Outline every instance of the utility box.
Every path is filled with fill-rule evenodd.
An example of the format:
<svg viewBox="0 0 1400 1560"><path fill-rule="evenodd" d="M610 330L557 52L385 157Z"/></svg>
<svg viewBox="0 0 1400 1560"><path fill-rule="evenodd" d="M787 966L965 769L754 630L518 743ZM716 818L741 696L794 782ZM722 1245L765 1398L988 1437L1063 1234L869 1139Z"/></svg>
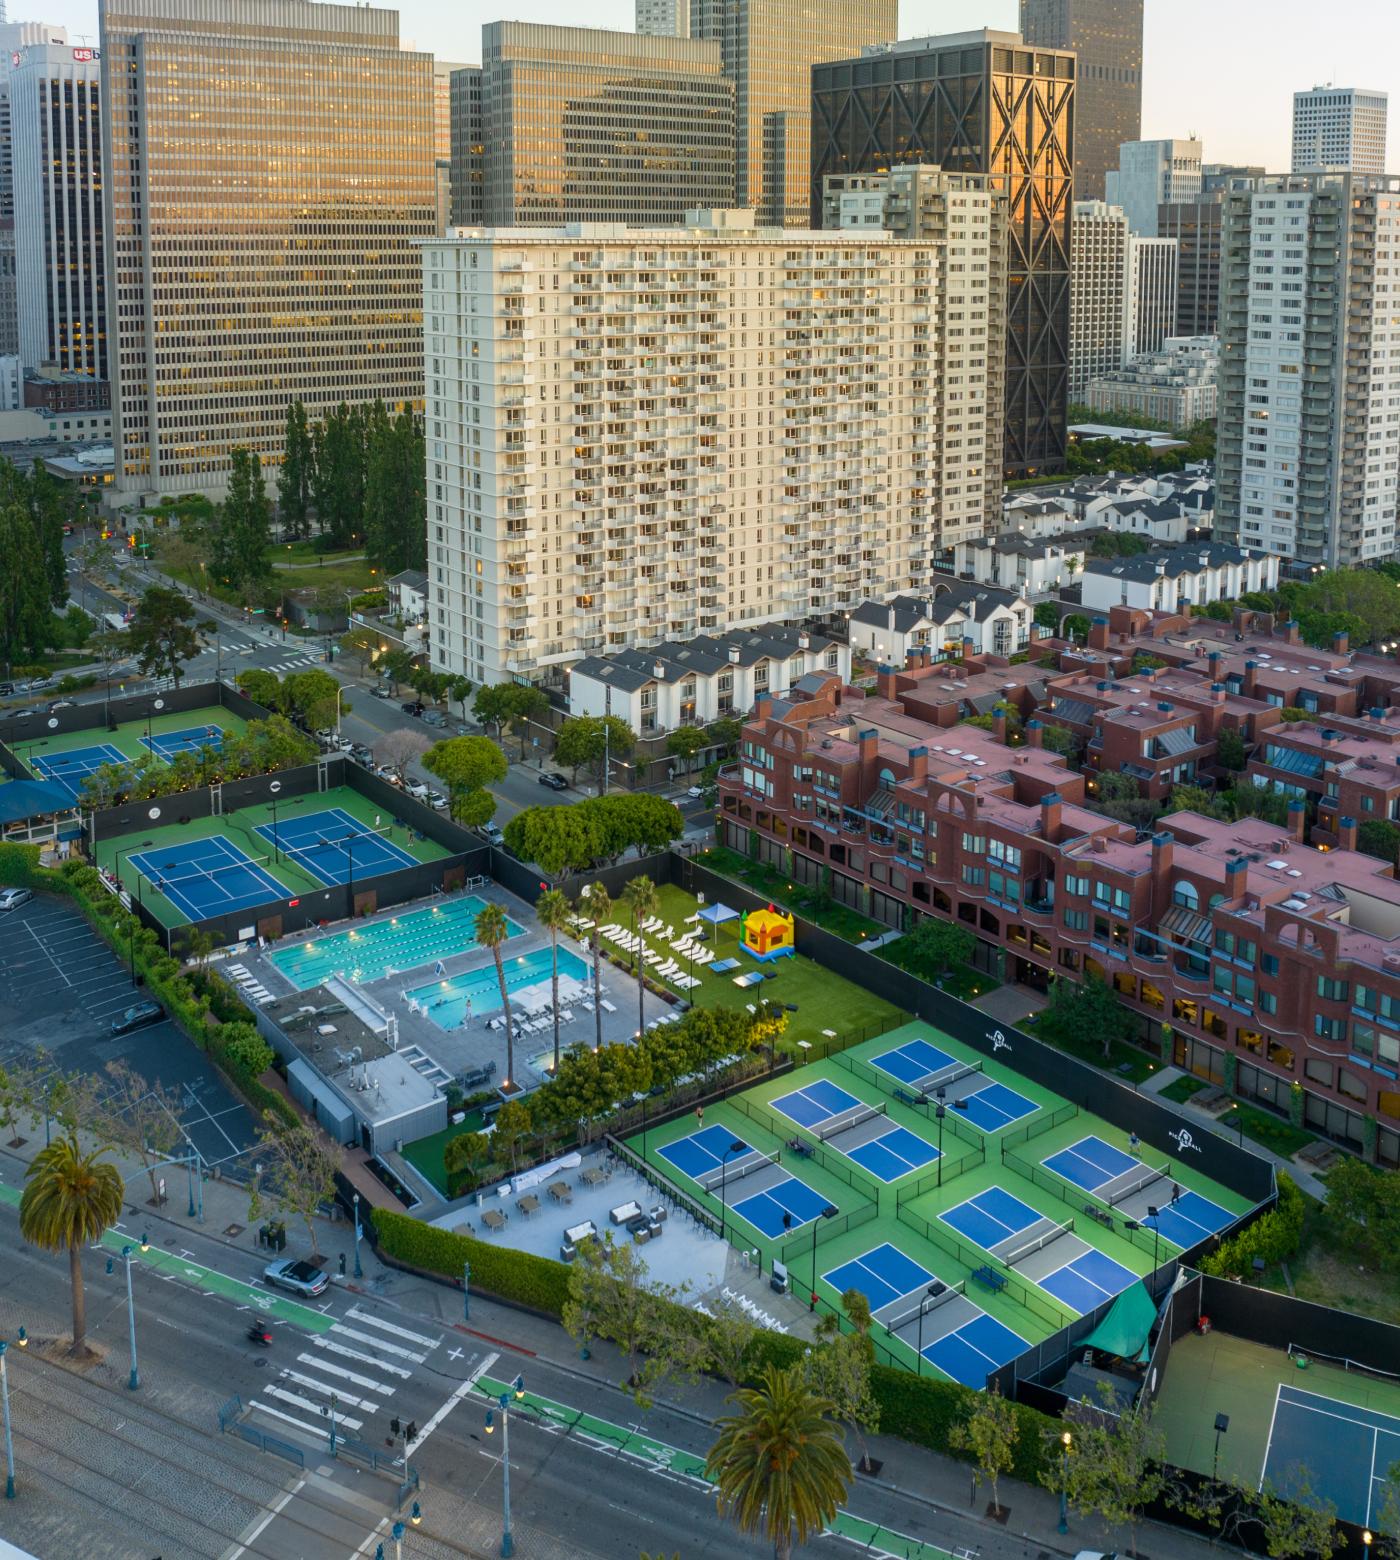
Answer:
<svg viewBox="0 0 1400 1560"><path fill-rule="evenodd" d="M791 1283L788 1271L783 1263L774 1260L771 1267L770 1286L773 1292L786 1295L791 1292Z"/></svg>

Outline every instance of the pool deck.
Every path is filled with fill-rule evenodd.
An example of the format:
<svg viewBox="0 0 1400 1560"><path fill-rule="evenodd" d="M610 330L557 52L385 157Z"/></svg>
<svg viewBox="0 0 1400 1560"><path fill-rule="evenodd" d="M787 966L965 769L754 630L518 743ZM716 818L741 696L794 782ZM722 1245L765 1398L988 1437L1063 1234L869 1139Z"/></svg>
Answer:
<svg viewBox="0 0 1400 1560"><path fill-rule="evenodd" d="M496 1063L495 1084L506 1078L506 1042L504 1029L487 1027L500 1010L475 1016L466 1027L445 1031L409 1006L404 996L434 979L432 963L412 971L402 970L361 987L380 1007L398 1018L400 1047L417 1046L446 1072L454 1076ZM361 930L432 903L447 905L469 894L502 905L508 917L526 930L504 946L504 956L512 958L550 947L548 936L539 929L531 907L493 882L483 887L391 909L355 923ZM603 1013L603 1042L629 1040L636 1031L637 995L635 979L604 962L602 976L604 996L617 1010ZM233 961L246 966L267 990L282 998L302 994L280 972L267 954L309 940L303 931L258 950L249 949ZM529 1061L553 1050L553 1026L528 1034L515 1031L516 1070L521 1082L532 1088L541 1078ZM575 1005L573 1021L560 1026L561 1051L573 1044L595 1044L596 1015ZM443 960L448 977L493 967L490 951L475 948ZM681 1010L648 993L644 1002L647 1021ZM569 935L560 935L559 948L570 950L592 968L591 950ZM326 930L331 933L345 930L349 923L336 923ZM548 993L549 979L546 973L543 989ZM424 1184L419 1190L434 1195Z"/></svg>

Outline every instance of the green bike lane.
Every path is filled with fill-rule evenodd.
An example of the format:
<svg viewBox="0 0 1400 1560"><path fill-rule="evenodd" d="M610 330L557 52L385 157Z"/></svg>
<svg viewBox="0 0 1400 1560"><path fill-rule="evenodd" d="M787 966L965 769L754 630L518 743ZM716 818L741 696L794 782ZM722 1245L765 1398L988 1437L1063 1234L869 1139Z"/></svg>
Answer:
<svg viewBox="0 0 1400 1560"><path fill-rule="evenodd" d="M179 1254L151 1245L142 1251L139 1236L109 1228L91 1249L99 1249L118 1257L126 1247L131 1246L132 1260L165 1281L181 1283L209 1296L218 1296L255 1309L262 1314L300 1327L308 1332L323 1333L332 1330L335 1319L332 1315L257 1285L229 1277L216 1269ZM21 1190L0 1181L0 1201L18 1209L21 1199Z"/></svg>
<svg viewBox="0 0 1400 1560"><path fill-rule="evenodd" d="M503 1394L511 1394L511 1408L552 1433L575 1435L615 1455L628 1457L653 1470L684 1479L707 1491L714 1488L706 1474L704 1457L528 1390L517 1401L510 1383L482 1375L472 1389L488 1404L496 1404ZM870 1555L887 1556L897 1560L954 1560L950 1551L900 1533L843 1509L827 1529L827 1533L858 1545Z"/></svg>

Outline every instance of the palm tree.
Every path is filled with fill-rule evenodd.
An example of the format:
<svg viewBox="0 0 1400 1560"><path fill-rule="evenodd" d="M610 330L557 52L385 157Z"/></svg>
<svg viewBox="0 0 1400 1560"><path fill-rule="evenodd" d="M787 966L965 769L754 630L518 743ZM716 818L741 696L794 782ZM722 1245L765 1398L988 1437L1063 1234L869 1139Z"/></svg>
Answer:
<svg viewBox="0 0 1400 1560"><path fill-rule="evenodd" d="M559 1064L559 1003L558 980L558 934L566 928L573 912L566 895L560 889L550 889L541 894L535 905L535 911L538 923L550 933L552 948L552 996L554 1041L553 1074L557 1075Z"/></svg>
<svg viewBox="0 0 1400 1560"><path fill-rule="evenodd" d="M624 887L621 898L631 915L634 938L639 936L642 923L649 917L656 914L659 908L659 898L656 887L650 878L644 874L631 879ZM642 948L638 947L635 953L639 1007L638 1036L644 1032L645 961Z"/></svg>
<svg viewBox="0 0 1400 1560"><path fill-rule="evenodd" d="M85 1348L85 1306L81 1260L82 1251L120 1218L124 1188L117 1168L102 1157L110 1151L104 1147L85 1153L71 1130L38 1153L28 1168L20 1208L20 1230L25 1241L49 1251L68 1250L73 1309L73 1339L70 1353L81 1355Z"/></svg>
<svg viewBox="0 0 1400 1560"><path fill-rule="evenodd" d="M508 919L500 904L488 903L475 916L474 933L477 944L491 949L497 974L505 1025L507 1048L507 1066L505 1084L511 1085L513 1077L513 1024L501 951L501 946L510 934Z"/></svg>
<svg viewBox="0 0 1400 1560"><path fill-rule="evenodd" d="M758 1388L738 1390L728 1400L739 1405L737 1414L717 1421L718 1437L707 1456L705 1473L715 1483L720 1511L730 1516L743 1533L767 1537L773 1543L775 1560L789 1560L795 1542L802 1543L829 1525L846 1496L852 1472L840 1432L829 1420L833 1404L809 1390L798 1366L784 1371L769 1365Z"/></svg>
<svg viewBox="0 0 1400 1560"><path fill-rule="evenodd" d="M594 1003L596 1026L596 1049L600 1049L602 1042L602 1019L603 1013L600 975L601 961L601 930L612 912L612 902L605 885L599 881L585 886L580 897L580 903L587 917L593 921L592 933Z"/></svg>

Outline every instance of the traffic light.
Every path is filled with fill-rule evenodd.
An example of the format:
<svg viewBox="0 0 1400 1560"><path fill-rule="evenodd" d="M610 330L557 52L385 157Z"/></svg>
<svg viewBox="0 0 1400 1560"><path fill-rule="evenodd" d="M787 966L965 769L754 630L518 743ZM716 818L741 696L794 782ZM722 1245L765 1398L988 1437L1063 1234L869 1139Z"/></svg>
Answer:
<svg viewBox="0 0 1400 1560"><path fill-rule="evenodd" d="M406 1444L412 1442L417 1438L418 1432L416 1422L410 1421L405 1432L405 1438Z"/></svg>
<svg viewBox="0 0 1400 1560"><path fill-rule="evenodd" d="M397 1438L401 1432L401 1423L399 1417L395 1416L391 1418L390 1430L393 1436Z"/></svg>
<svg viewBox="0 0 1400 1560"><path fill-rule="evenodd" d="M127 545L128 549L134 550L137 538L135 532L130 532L127 536Z"/></svg>

